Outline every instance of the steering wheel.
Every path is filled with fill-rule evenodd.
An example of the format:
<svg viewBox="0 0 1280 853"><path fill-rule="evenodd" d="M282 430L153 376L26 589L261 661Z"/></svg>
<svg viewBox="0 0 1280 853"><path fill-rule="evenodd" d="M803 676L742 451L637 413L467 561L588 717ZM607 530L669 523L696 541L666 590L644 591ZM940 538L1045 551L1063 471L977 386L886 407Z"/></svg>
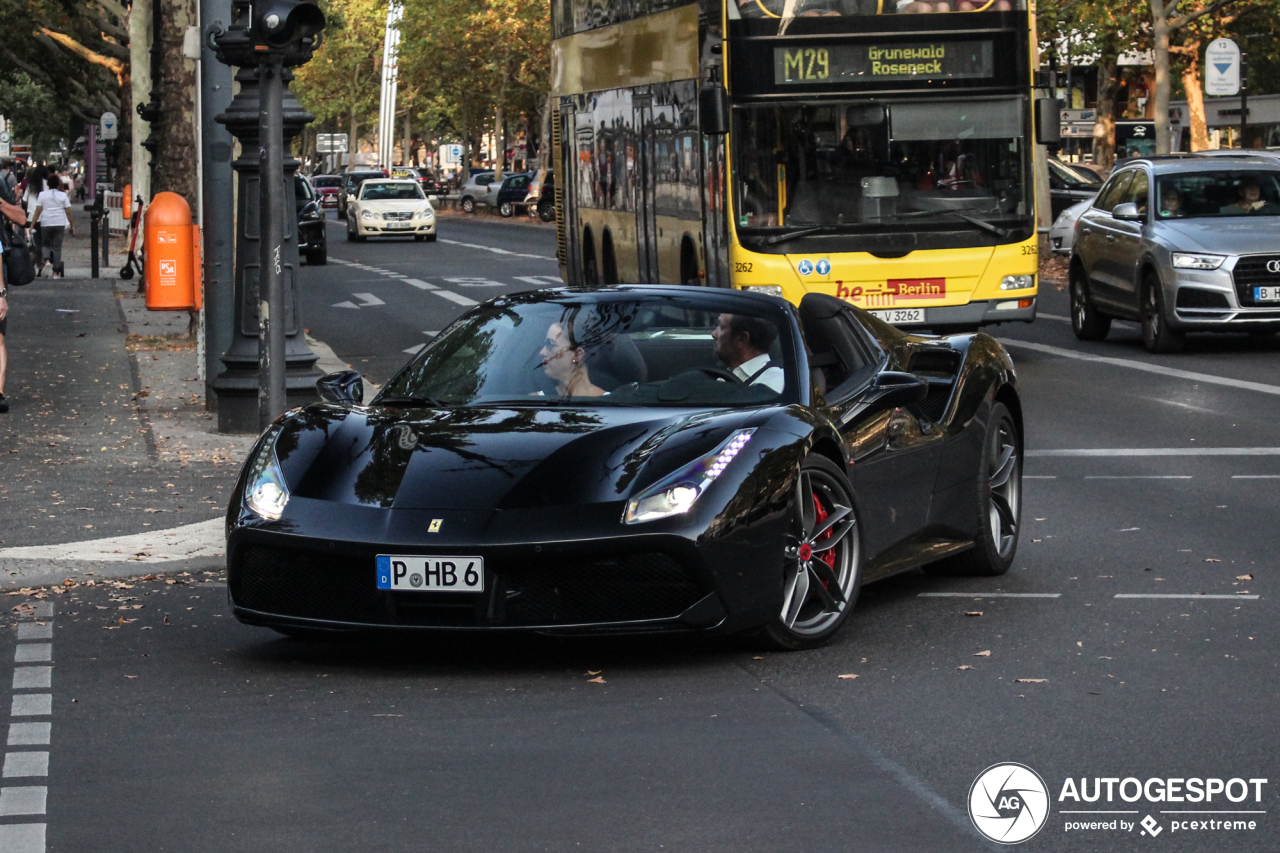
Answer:
<svg viewBox="0 0 1280 853"><path fill-rule="evenodd" d="M733 384L743 384L743 380L731 371L723 368L713 367L699 367L694 369L715 378L722 379Z"/></svg>

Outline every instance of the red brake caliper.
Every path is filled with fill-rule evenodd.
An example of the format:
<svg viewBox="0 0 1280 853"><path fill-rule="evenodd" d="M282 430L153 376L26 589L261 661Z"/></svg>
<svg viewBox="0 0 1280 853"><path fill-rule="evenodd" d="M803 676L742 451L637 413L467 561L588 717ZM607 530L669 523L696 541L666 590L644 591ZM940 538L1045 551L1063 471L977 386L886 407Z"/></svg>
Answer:
<svg viewBox="0 0 1280 853"><path fill-rule="evenodd" d="M824 521L829 515L824 508L817 495L813 495L813 500L815 505L816 517L815 526ZM834 549L830 549L818 557L829 566L834 572L835 564L835 553ZM833 535L833 530L829 529L818 538L818 541L826 540ZM829 584L823 580L823 586L829 588Z"/></svg>

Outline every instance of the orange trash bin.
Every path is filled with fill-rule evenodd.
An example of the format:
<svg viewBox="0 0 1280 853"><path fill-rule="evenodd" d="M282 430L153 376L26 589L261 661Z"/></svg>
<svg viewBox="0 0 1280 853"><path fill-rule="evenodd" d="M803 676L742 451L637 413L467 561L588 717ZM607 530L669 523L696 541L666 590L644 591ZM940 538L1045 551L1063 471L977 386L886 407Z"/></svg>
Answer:
<svg viewBox="0 0 1280 853"><path fill-rule="evenodd" d="M196 305L193 228L190 207L184 198L173 192L161 192L156 195L146 210L144 235L146 307L151 310L188 310Z"/></svg>

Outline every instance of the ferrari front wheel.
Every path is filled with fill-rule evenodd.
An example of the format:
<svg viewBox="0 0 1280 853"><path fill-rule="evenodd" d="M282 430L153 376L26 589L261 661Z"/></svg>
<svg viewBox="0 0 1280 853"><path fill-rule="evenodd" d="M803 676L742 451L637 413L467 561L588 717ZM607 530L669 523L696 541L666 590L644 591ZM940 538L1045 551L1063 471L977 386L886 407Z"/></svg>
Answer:
<svg viewBox="0 0 1280 853"><path fill-rule="evenodd" d="M798 474L795 489L792 530L784 545L782 598L779 616L765 629L765 635L777 647L790 650L812 648L828 642L852 611L861 583L862 559L858 526L852 491L847 478L834 463L824 457L814 455L805 460Z"/></svg>

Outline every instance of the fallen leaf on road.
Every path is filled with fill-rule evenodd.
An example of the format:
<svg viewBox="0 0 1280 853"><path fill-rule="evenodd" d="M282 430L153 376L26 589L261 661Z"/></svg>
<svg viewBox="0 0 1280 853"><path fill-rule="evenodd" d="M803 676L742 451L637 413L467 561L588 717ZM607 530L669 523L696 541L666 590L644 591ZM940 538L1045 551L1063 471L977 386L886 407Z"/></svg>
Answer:
<svg viewBox="0 0 1280 853"><path fill-rule="evenodd" d="M1083 644L1082 641L1077 641L1076 645L1081 648Z"/></svg>
<svg viewBox="0 0 1280 853"><path fill-rule="evenodd" d="M600 675L602 671L591 671L589 670L585 673L588 675L595 676Z"/></svg>
<svg viewBox="0 0 1280 853"><path fill-rule="evenodd" d="M1203 561L1208 563L1210 562L1214 563L1221 562L1221 560L1220 559L1212 558L1207 558Z"/></svg>
<svg viewBox="0 0 1280 853"><path fill-rule="evenodd" d="M1246 574L1237 576L1236 580L1253 580L1254 576L1251 574Z"/></svg>
<svg viewBox="0 0 1280 853"><path fill-rule="evenodd" d="M168 616L165 616L163 620L163 624L167 625L171 624Z"/></svg>
<svg viewBox="0 0 1280 853"><path fill-rule="evenodd" d="M985 650L974 654L973 656L987 657L991 657L991 650Z"/></svg>
<svg viewBox="0 0 1280 853"><path fill-rule="evenodd" d="M755 656L751 659L756 660L762 660L765 659L761 656Z"/></svg>
<svg viewBox="0 0 1280 853"><path fill-rule="evenodd" d="M587 683L603 684L607 683L605 679L601 676L597 676L596 678L589 679Z"/></svg>
<svg viewBox="0 0 1280 853"><path fill-rule="evenodd" d="M856 674L842 674L837 677L840 679L849 679L847 680L857 679L859 676Z"/></svg>
<svg viewBox="0 0 1280 853"><path fill-rule="evenodd" d="M972 670L973 668L972 666L968 665L962 665L957 667L958 670Z"/></svg>
<svg viewBox="0 0 1280 853"><path fill-rule="evenodd" d="M983 615L983 611L967 611L963 614L968 617L980 617Z"/></svg>
<svg viewBox="0 0 1280 853"><path fill-rule="evenodd" d="M135 679L138 677L135 675L127 675L124 677L131 679Z"/></svg>
<svg viewBox="0 0 1280 853"><path fill-rule="evenodd" d="M1038 678L1017 678L1014 682L1023 683L1047 683L1048 679Z"/></svg>

